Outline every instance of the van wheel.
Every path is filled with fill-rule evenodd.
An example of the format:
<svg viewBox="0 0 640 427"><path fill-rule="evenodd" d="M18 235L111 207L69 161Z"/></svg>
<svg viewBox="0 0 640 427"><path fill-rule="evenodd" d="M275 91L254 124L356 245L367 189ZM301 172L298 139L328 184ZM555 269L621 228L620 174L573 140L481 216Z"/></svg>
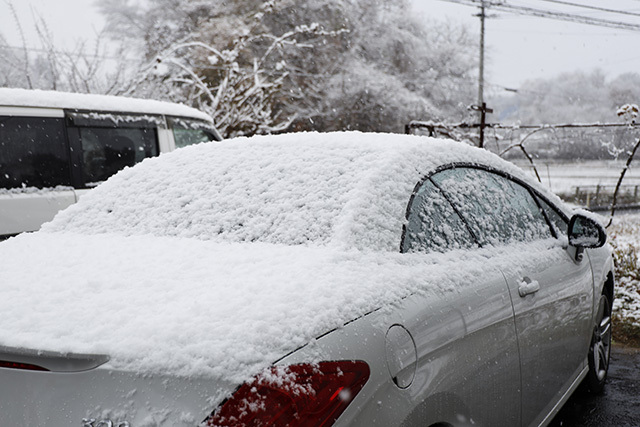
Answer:
<svg viewBox="0 0 640 427"><path fill-rule="evenodd" d="M611 304L606 295L601 295L597 312L595 325L588 355L589 370L584 384L590 393L598 394L603 391L606 379L610 361L611 341L612 334L611 327Z"/></svg>

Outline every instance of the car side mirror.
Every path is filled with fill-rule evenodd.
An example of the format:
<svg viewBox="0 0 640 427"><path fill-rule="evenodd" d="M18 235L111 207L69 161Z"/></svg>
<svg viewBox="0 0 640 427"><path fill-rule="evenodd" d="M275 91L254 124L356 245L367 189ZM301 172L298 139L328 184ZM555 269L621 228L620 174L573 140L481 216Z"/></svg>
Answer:
<svg viewBox="0 0 640 427"><path fill-rule="evenodd" d="M577 212L570 220L568 228L568 241L570 245L579 248L595 248L602 247L606 242L607 237L605 229L598 221L583 214Z"/></svg>

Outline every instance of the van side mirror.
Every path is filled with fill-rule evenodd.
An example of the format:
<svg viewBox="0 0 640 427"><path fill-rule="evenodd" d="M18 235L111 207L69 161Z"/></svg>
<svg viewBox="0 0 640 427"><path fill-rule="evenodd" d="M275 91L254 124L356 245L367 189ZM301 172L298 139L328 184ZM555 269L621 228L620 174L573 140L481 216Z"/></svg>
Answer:
<svg viewBox="0 0 640 427"><path fill-rule="evenodd" d="M605 244L607 237L604 227L596 220L577 212L570 220L568 228L568 240L570 245L579 248L596 248L601 247Z"/></svg>

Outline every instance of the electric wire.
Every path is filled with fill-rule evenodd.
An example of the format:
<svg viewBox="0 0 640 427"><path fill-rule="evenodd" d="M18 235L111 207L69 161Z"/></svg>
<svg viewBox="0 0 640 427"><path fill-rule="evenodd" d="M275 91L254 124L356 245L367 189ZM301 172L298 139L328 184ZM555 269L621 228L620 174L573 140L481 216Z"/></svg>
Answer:
<svg viewBox="0 0 640 427"><path fill-rule="evenodd" d="M557 4L593 10L625 15L634 16L640 17L640 13L626 11L615 9L610 9L601 7L581 4L560 0L538 0L540 1Z"/></svg>
<svg viewBox="0 0 640 427"><path fill-rule="evenodd" d="M564 12L554 11L517 5L513 5L501 2L478 0L440 0L440 1L475 7L479 7L484 4L485 8L496 11L499 11L521 15L545 18L596 26L612 28L640 32L640 24L635 24L631 23L600 18L583 16Z"/></svg>

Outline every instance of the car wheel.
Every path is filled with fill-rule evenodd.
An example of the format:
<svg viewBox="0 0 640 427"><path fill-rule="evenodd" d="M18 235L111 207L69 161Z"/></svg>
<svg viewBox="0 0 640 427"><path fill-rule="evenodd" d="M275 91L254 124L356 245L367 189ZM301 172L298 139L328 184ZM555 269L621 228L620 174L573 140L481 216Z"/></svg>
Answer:
<svg viewBox="0 0 640 427"><path fill-rule="evenodd" d="M595 394L601 393L604 388L610 361L611 341L612 334L611 329L611 304L606 295L601 295L599 303L595 326L588 354L589 370L585 381L588 391Z"/></svg>

